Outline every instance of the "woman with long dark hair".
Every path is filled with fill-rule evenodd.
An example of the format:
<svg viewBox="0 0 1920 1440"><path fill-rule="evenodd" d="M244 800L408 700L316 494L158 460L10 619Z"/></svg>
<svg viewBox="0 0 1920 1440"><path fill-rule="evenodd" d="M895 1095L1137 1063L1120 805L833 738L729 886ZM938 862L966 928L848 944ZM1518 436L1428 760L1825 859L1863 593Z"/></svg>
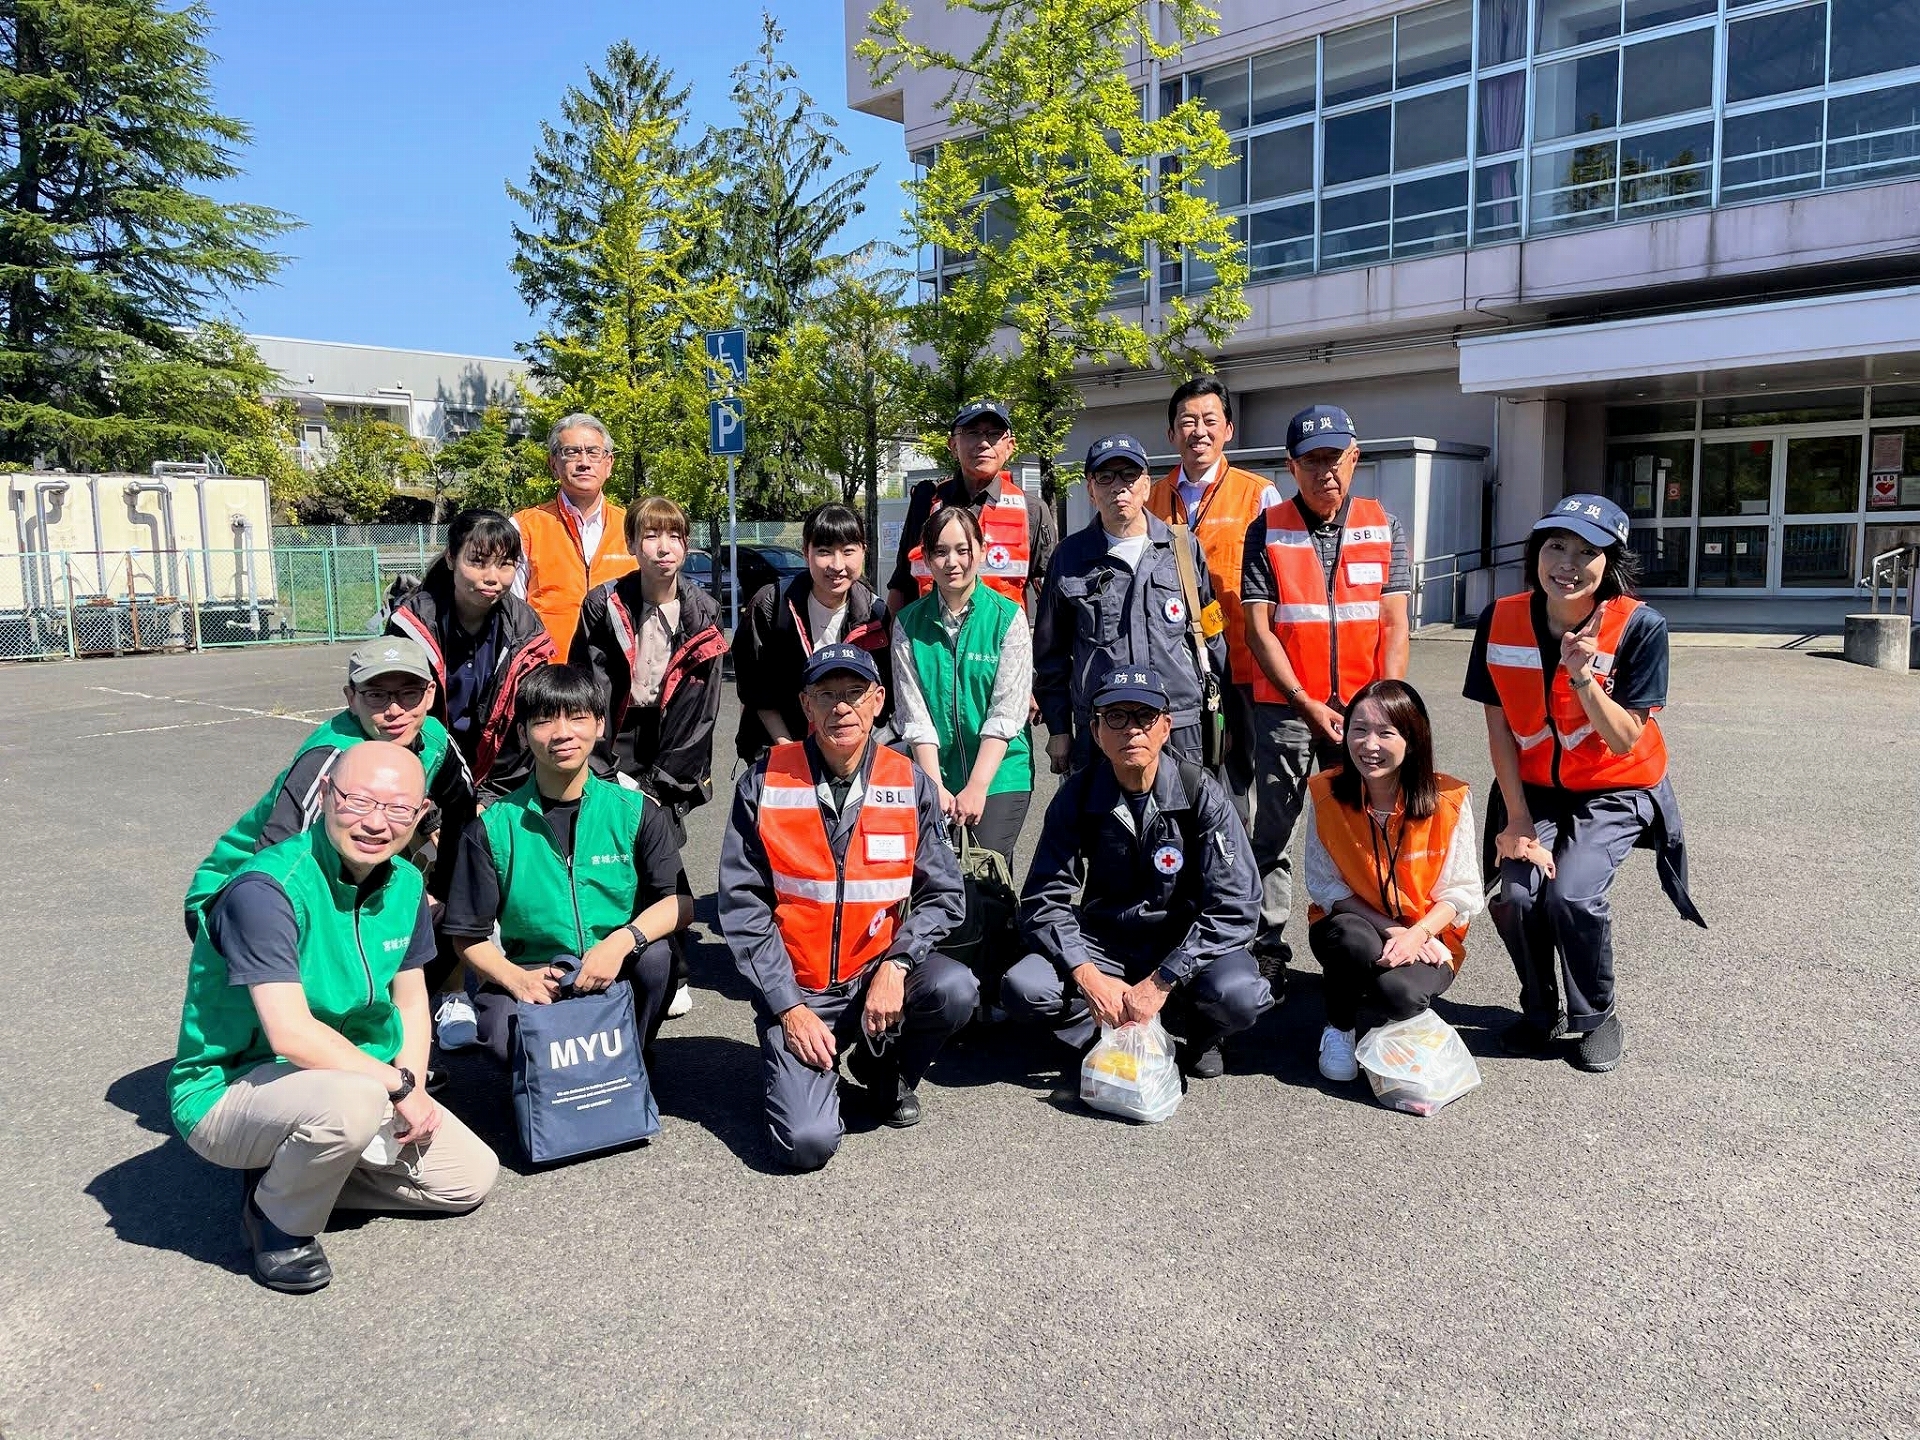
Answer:
<svg viewBox="0 0 1920 1440"><path fill-rule="evenodd" d="M1489 910L1518 971L1522 1017L1506 1034L1518 1053L1540 1053L1562 1036L1572 1040L1570 1062L1587 1071L1609 1072L1624 1056L1624 1030L1616 1010L1609 889L1632 848L1653 848L1665 890L1683 917L1705 926L1685 887L1686 861L1678 804L1668 778L1667 751L1654 714L1667 703L1668 655L1666 622L1632 593L1635 569L1625 512L1602 496L1583 494L1566 497L1534 527L1524 554L1525 591L1497 600L1481 615L1463 693L1484 705L1496 791L1487 824L1499 873Z"/></svg>
<svg viewBox="0 0 1920 1440"><path fill-rule="evenodd" d="M1483 889L1468 785L1435 770L1430 722L1418 691L1400 679L1381 679L1364 686L1350 702L1343 735L1344 765L1309 779L1314 821L1307 834L1304 877L1310 903L1308 944L1323 968L1327 1017L1319 1048L1319 1072L1331 1081L1349 1081L1359 1074L1354 1049L1360 1032L1413 1017L1450 986L1462 961L1468 919L1483 907Z"/></svg>
<svg viewBox="0 0 1920 1440"><path fill-rule="evenodd" d="M1011 859L1031 798L1035 778L1027 723L1032 681L1032 647L1021 605L979 582L985 540L977 517L966 507L945 507L934 512L923 527L919 552L934 581L934 590L905 606L895 618L893 649L897 727L921 767L938 784L943 810L950 820L970 828L981 845Z"/></svg>

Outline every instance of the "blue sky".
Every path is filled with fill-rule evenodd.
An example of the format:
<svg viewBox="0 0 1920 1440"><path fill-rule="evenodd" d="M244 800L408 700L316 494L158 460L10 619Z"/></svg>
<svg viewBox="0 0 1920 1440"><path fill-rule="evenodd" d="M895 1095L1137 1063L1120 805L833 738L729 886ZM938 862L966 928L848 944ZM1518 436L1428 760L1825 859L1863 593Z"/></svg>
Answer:
<svg viewBox="0 0 1920 1440"><path fill-rule="evenodd" d="M509 277L510 224L523 213L504 195L503 181L524 180L542 121L556 115L560 95L620 37L654 53L691 85L695 125L730 123L730 70L749 56L759 34L759 0L565 0L556 4L512 0L292 3L287 0L212 0L215 104L255 128L244 177L221 193L291 211L306 223L278 247L291 257L276 283L238 298L238 319L253 333L507 356L533 327ZM786 55L804 88L837 120L850 165L881 164L869 190L869 210L848 230L852 242L897 233L907 164L899 126L852 111L846 106L844 12L841 0L769 0L787 34Z"/></svg>

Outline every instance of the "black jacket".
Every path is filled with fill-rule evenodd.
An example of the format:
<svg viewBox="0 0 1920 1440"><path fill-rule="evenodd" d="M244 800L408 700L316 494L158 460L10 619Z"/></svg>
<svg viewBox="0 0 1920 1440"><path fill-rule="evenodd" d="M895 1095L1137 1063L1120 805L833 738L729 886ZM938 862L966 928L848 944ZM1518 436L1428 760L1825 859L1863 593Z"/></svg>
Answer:
<svg viewBox="0 0 1920 1440"><path fill-rule="evenodd" d="M632 670L641 628L653 607L645 599L640 575L634 572L595 588L586 596L570 653L570 663L592 674L607 705L607 717L593 759L594 770L604 778L624 772L655 800L684 811L711 799L713 732L721 701L722 660L728 648L715 598L682 574L676 587L681 619L671 638L671 654L662 682L657 728L631 704Z"/></svg>
<svg viewBox="0 0 1920 1440"><path fill-rule="evenodd" d="M807 599L811 589L811 577L803 573L782 587L776 584L761 588L746 609L733 640L734 667L743 713L736 741L737 755L752 762L772 742L756 712L761 708L780 712L791 736L804 739L808 726L800 706L801 674L814 645L809 630ZM849 621L843 641L869 651L889 696L876 722L875 733L885 741L892 703L891 618L884 602L862 582L856 582L848 595Z"/></svg>
<svg viewBox="0 0 1920 1440"><path fill-rule="evenodd" d="M1050 804L1019 907L1020 927L1027 944L1067 974L1096 953L1160 970L1169 983L1179 984L1224 954L1251 947L1258 924L1260 887L1249 844L1220 782L1198 766L1163 751L1140 830L1111 766L1103 757L1065 779Z"/></svg>
<svg viewBox="0 0 1920 1440"><path fill-rule="evenodd" d="M542 620L524 601L508 593L499 602L501 641L490 679L482 691L476 725L457 738L481 797L500 796L518 787L532 771L531 758L520 741L513 717L519 682L535 668L556 662L557 657ZM420 586L393 610L385 632L414 639L428 651L437 675L434 715L452 730L446 710L445 638L456 623L451 572L443 556L429 570Z"/></svg>

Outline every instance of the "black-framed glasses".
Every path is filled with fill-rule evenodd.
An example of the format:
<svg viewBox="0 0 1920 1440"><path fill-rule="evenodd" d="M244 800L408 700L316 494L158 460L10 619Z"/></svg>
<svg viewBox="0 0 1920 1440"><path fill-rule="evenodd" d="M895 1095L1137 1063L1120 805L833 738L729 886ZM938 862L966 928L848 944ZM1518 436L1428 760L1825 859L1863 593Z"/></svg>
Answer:
<svg viewBox="0 0 1920 1440"><path fill-rule="evenodd" d="M428 692L427 683L422 683L396 688L356 686L354 691L373 708L383 711L397 702L403 709L413 709L422 703Z"/></svg>
<svg viewBox="0 0 1920 1440"><path fill-rule="evenodd" d="M329 780L328 787L340 812L345 815L357 818L379 811L394 825L402 828L412 825L425 807L405 802L380 802L368 795L345 791Z"/></svg>
<svg viewBox="0 0 1920 1440"><path fill-rule="evenodd" d="M1165 712L1141 707L1116 705L1100 708L1096 717L1107 729L1117 732L1136 730L1146 731L1152 728Z"/></svg>
<svg viewBox="0 0 1920 1440"><path fill-rule="evenodd" d="M1147 475L1147 471L1139 467L1113 467L1096 470L1090 479L1094 485L1117 489L1130 487L1136 484Z"/></svg>

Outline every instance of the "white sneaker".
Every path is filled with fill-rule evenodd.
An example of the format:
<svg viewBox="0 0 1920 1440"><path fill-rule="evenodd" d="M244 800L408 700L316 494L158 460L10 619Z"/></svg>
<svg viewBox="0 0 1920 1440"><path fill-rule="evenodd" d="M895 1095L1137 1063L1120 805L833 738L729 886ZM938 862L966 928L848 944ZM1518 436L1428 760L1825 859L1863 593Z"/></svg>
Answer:
<svg viewBox="0 0 1920 1440"><path fill-rule="evenodd" d="M689 986L683 983L677 988L668 1005L665 1013L668 1018L679 1018L689 1013L692 1007L692 998Z"/></svg>
<svg viewBox="0 0 1920 1440"><path fill-rule="evenodd" d="M435 1012L434 1021L438 1043L442 1050L448 1051L471 1047L479 1041L476 1011L465 994L456 992L443 996Z"/></svg>
<svg viewBox="0 0 1920 1440"><path fill-rule="evenodd" d="M1355 1054L1356 1032L1351 1029L1341 1030L1329 1025L1323 1028L1319 1049L1318 1068L1322 1077L1335 1082L1349 1082L1357 1078L1359 1070Z"/></svg>

